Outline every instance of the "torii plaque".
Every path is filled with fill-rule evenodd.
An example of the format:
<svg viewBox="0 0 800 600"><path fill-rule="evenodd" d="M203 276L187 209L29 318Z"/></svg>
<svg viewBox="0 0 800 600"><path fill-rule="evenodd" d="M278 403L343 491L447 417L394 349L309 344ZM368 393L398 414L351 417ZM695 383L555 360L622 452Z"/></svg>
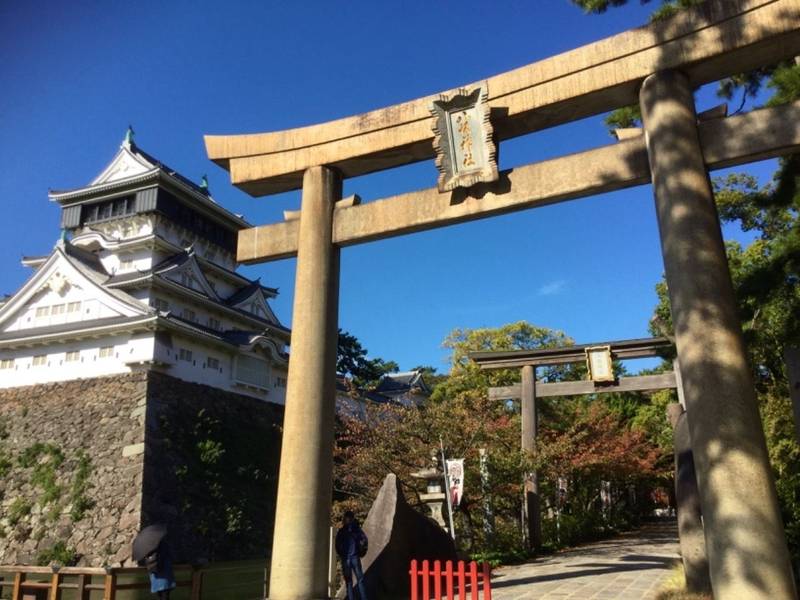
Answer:
<svg viewBox="0 0 800 600"><path fill-rule="evenodd" d="M442 192L449 191L459 187L467 188L479 182L490 182L498 180L498 170L488 100L487 84L472 89L460 88L454 92L442 94L439 99L433 101L430 108L434 121L432 128L434 132L433 146L436 153L436 166L440 173L438 180L438 190Z"/></svg>

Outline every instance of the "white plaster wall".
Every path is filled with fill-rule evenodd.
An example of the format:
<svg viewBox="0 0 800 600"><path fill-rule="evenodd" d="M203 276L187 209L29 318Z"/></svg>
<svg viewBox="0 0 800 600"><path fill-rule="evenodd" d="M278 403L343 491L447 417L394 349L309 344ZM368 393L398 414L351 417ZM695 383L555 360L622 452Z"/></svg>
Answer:
<svg viewBox="0 0 800 600"><path fill-rule="evenodd" d="M234 255L215 244L209 242L204 238L178 225L161 218L156 227L156 231L161 237L180 248L184 248L189 244L193 245L196 253L204 258L229 270L235 270L237 266Z"/></svg>
<svg viewBox="0 0 800 600"><path fill-rule="evenodd" d="M208 308L207 305L195 302L188 298L168 292L152 290L148 292L150 305L152 305L152 298L157 297L166 300L169 304L169 309L174 315L181 316L184 308L188 308L196 313L196 322L204 326L209 326L209 317L215 318L221 322L220 328L222 331L231 330L244 330L248 331L254 329L254 325L243 319L237 318L229 313Z"/></svg>
<svg viewBox="0 0 800 600"><path fill-rule="evenodd" d="M56 293L48 288L38 294L26 305L19 310L2 329L6 331L13 331L59 324L120 316L119 312L112 308L96 297L92 290L70 286L68 290L62 294ZM49 307L51 312L53 306L60 306L64 304L64 311L56 315L36 316L37 308L42 307ZM78 311L69 312L69 304L79 302L80 306Z"/></svg>
<svg viewBox="0 0 800 600"><path fill-rule="evenodd" d="M89 230L93 230L101 232L108 237L120 240L134 238L152 234L156 226L156 220L154 215L136 215L126 218L116 219L104 222L94 223L89 226L85 227L83 231Z"/></svg>
<svg viewBox="0 0 800 600"><path fill-rule="evenodd" d="M225 280L208 273L205 274L210 283L212 283L216 292L222 299L226 299L233 295L238 289L238 288L232 285Z"/></svg>
<svg viewBox="0 0 800 600"><path fill-rule="evenodd" d="M157 363L169 365L163 368L164 372L182 380L200 383L281 404L285 403L285 386L276 384L281 377L285 382L286 370L278 367L267 360L267 366L269 370L268 389L264 390L251 386L237 384L235 380L235 359L236 353L224 350L212 344L203 344L197 340L173 334L158 336L155 345L154 355ZM180 349L191 351L192 356L190 361L180 359ZM208 364L209 357L217 359L219 363L219 368L211 368Z"/></svg>
<svg viewBox="0 0 800 600"><path fill-rule="evenodd" d="M140 248L136 249L115 251L103 250L98 254L105 270L110 274L118 275L150 270L153 265L153 252L147 248Z"/></svg>
<svg viewBox="0 0 800 600"><path fill-rule="evenodd" d="M14 359L14 367L10 369L0 369L0 388L15 387L43 383L87 378L131 372L134 363L147 362L152 360L154 348L154 337L152 332L134 336L120 335L92 340L82 340L69 343L56 343L43 347L12 350L0 350L0 359ZM113 346L112 356L100 357L100 347ZM66 353L78 351L80 355L78 361L66 361ZM46 365L35 365L33 356L46 355Z"/></svg>

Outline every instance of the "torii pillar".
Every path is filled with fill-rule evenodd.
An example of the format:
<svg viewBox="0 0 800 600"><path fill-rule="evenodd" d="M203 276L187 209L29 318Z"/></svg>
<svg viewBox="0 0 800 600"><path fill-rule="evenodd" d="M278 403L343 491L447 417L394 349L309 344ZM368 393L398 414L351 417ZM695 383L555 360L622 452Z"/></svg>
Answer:
<svg viewBox="0 0 800 600"><path fill-rule="evenodd" d="M522 423L521 448L528 455L535 451L538 432L538 418L535 386L536 382L535 366L526 365L521 368L521 419ZM541 526L541 513L538 474L535 470L525 474L524 488L523 512L527 525L526 540L529 548L537 554L541 552L542 539Z"/></svg>
<svg viewBox="0 0 800 600"><path fill-rule="evenodd" d="M320 600L328 597L328 560L332 481L335 408L335 372L338 334L339 250L332 242L333 215L335 204L341 197L341 179L338 173L328 167L318 166L306 170L303 179L291 346L272 554L269 595L270 600Z"/></svg>
<svg viewBox="0 0 800 600"><path fill-rule="evenodd" d="M680 72L667 71L648 76L640 92L640 102L651 170L667 282L698 481L712 585L716 600L790 600L796 598L789 555L745 348L716 208L699 140L692 89L688 78Z"/></svg>

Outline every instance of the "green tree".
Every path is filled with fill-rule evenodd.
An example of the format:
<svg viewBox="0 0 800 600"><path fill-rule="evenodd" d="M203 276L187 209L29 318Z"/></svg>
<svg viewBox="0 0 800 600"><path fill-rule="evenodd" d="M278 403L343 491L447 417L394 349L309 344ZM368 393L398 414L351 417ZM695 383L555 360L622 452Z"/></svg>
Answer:
<svg viewBox="0 0 800 600"><path fill-rule="evenodd" d="M399 371L399 365L392 360L386 361L380 358L367 359L367 351L356 337L340 328L338 334L337 363L337 373L352 378L354 384L358 387L369 387L375 385L384 374Z"/></svg>
<svg viewBox="0 0 800 600"><path fill-rule="evenodd" d="M717 95L726 100L732 100L740 93L740 101L734 112L740 112L748 99L755 99L765 84L776 91L771 101L771 105L793 101L800 96L800 67L792 61L785 61L777 65L769 65L751 72L732 75L721 80L718 86ZM641 126L641 114L638 104L619 108L606 116L605 121L610 130L637 126ZM651 15L651 21L659 21L667 19L681 11L700 4L705 0L662 0ZM606 12L609 8L625 6L629 0L572 0L573 3L588 13L596 14ZM649 4L652 0L640 0L642 4Z"/></svg>
<svg viewBox="0 0 800 600"><path fill-rule="evenodd" d="M574 498L582 498L564 518L572 521L571 534L557 538L555 524L547 529L551 546L596 536L609 527L595 507L601 479L616 481L620 489L652 475L659 452L645 431L632 428L627 417L604 403L593 403L593 398L549 400L543 404L540 421L541 443L538 456L524 454L520 447L520 420L518 404L488 399L488 387L519 382L519 369L484 371L468 358L470 352L485 350L521 350L570 345L573 341L563 333L522 321L497 328L457 329L446 338L443 345L451 351L450 375L438 385L431 399L421 408L379 405L369 407L366 419L343 419L337 439L336 488L339 498L335 515L350 507L364 515L387 472L396 474L412 504L418 504L423 483L410 475L430 463L432 454L438 454L440 439L448 457L465 457L465 495L455 517L462 550L506 559L523 555L519 520L523 475L537 462L547 475L541 482L546 506L555 504L555 482L558 477L569 477ZM539 375L552 381L583 376L584 368L541 369ZM487 449L491 484L488 489L482 489L479 470L479 449ZM486 539L483 526L485 501L491 503L496 530L494 539Z"/></svg>

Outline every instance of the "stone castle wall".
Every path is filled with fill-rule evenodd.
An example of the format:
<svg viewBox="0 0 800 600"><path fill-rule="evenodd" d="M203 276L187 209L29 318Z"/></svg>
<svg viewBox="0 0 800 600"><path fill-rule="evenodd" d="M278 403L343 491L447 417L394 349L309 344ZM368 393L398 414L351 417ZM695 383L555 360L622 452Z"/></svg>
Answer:
<svg viewBox="0 0 800 600"><path fill-rule="evenodd" d="M179 562L198 562L265 557L271 548L283 413L282 406L151 372L148 393L143 499L143 523L166 522L169 526L172 550Z"/></svg>
<svg viewBox="0 0 800 600"><path fill-rule="evenodd" d="M141 526L156 522L167 522L176 562L228 560L265 556L270 546L279 454L282 407L237 394L178 380L163 374L142 372L131 374L0 390L0 564L72 563L95 566L130 564L130 543Z"/></svg>
<svg viewBox="0 0 800 600"><path fill-rule="evenodd" d="M99 566L124 561L131 540L140 525L141 491L144 459L139 446L144 440L144 421L147 387L146 373L124 375L5 389L0 391L0 564L35 564L38 558L43 562L60 541L66 552L73 551L82 564Z"/></svg>

